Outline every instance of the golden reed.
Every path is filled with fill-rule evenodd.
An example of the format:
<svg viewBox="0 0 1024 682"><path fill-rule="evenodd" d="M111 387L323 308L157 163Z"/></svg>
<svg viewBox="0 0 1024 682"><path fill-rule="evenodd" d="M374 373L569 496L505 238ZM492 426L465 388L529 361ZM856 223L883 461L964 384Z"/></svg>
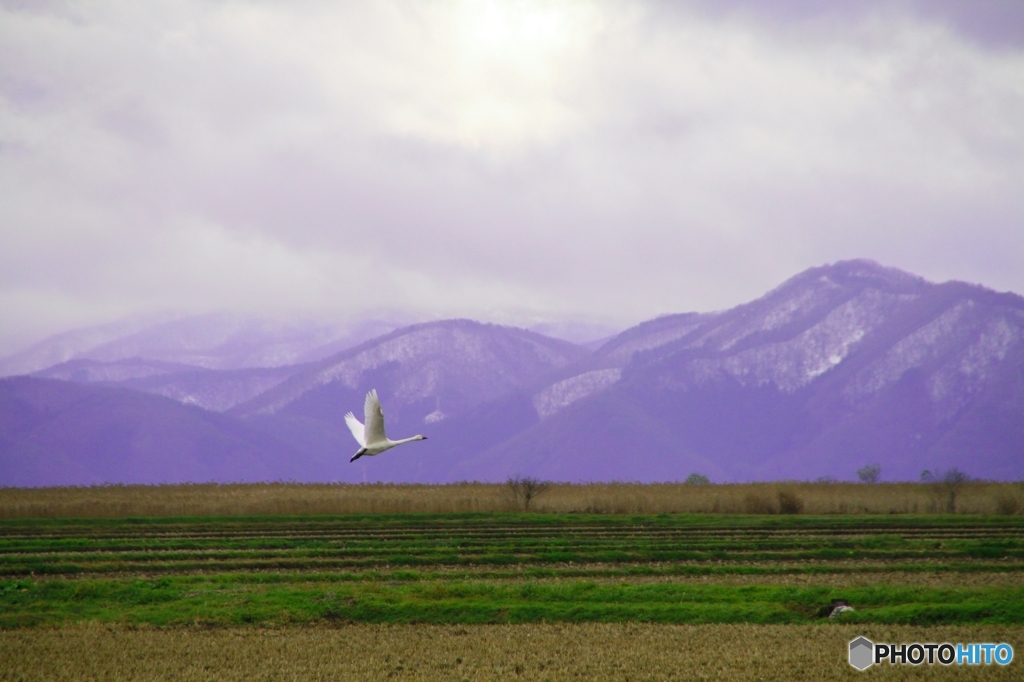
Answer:
<svg viewBox="0 0 1024 682"><path fill-rule="evenodd" d="M519 508L508 485L468 482L442 485L396 484L309 484L287 483L144 485L107 485L86 487L0 488L0 518L110 517L400 513L446 513L511 511ZM880 483L876 484L777 482L765 483L693 485L681 483L601 483L579 484L553 483L529 505L532 513L739 513L868 514L915 514L942 513L948 510L948 494L935 485L913 483ZM968 514L1020 514L1024 508L1024 483L973 482L964 484L956 495L955 512Z"/></svg>

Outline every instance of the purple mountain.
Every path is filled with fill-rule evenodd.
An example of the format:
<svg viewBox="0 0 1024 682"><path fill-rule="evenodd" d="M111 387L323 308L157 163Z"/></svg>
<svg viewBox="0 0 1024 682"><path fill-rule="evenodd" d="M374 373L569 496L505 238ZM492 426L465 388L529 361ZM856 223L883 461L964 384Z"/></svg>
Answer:
<svg viewBox="0 0 1024 682"><path fill-rule="evenodd" d="M129 358L107 362L84 359L71 360L34 373L33 377L59 379L80 383L132 389L170 398L182 403L220 412L226 411L239 404L251 400L306 369L307 364L265 368L261 367L230 370L217 370L141 358Z"/></svg>
<svg viewBox="0 0 1024 682"><path fill-rule="evenodd" d="M463 320L453 320L406 327L319 362L262 395L229 411L281 439L319 456L344 454L346 462L337 472L339 480L447 481L447 472L462 459L493 443L494 433L510 437L529 423L501 408L503 398L544 382L546 377L574 365L591 354L589 350L573 344L515 328ZM368 458L349 466L347 459L358 448L342 419L350 409L361 416L364 397L370 388L376 388L384 405L388 434L395 438L425 433L431 440L410 444L410 457ZM480 409L495 409L492 437L481 441L472 416Z"/></svg>
<svg viewBox="0 0 1024 682"><path fill-rule="evenodd" d="M537 423L454 468L450 476L499 478L518 473L553 479L679 480L696 471L719 481L831 477L850 480L862 465L878 461L886 479L917 480L922 470L955 466L975 476L1003 479L1024 478L1024 298L958 282L936 284L866 261L852 261L807 270L756 301L721 313L674 315L644 323L617 336L564 377L528 396L539 417Z"/></svg>
<svg viewBox="0 0 1024 682"><path fill-rule="evenodd" d="M0 381L0 485L111 481L262 480L266 479L430 482L503 479L518 474L557 480L680 480L696 471L719 481L831 477L850 480L862 465L879 462L884 480L916 480L923 469L958 467L977 478L1024 479L1024 298L958 282L938 284L867 261L849 261L805 271L755 301L723 312L662 316L614 336L595 351L519 329L459 320L409 326L314 362L268 369L242 368L230 371L183 367L161 358L67 363L40 373L70 381L19 378ZM389 435L396 438L423 432L430 439L348 464L357 446L341 420L349 409L359 413L367 389L377 388L384 404Z"/></svg>
<svg viewBox="0 0 1024 682"><path fill-rule="evenodd" d="M202 481L277 480L298 470L288 462L301 462L308 475L324 475L298 453L239 420L168 399L134 391L27 377L0 378L0 484L7 486L86 485L109 483L165 483Z"/></svg>
<svg viewBox="0 0 1024 682"><path fill-rule="evenodd" d="M237 415L286 414L321 417L326 409L332 420L356 406L361 409L363 397L369 388L377 388L388 407L388 418L408 423L427 424L435 423L494 399L561 368L571 366L591 353L582 347L521 329L464 320L449 320L406 327L315 363L276 387L231 410Z"/></svg>

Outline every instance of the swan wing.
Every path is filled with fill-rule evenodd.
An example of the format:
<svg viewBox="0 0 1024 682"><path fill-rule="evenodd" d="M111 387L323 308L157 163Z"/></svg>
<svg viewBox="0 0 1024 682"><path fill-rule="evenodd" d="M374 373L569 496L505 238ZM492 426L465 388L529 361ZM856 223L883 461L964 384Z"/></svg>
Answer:
<svg viewBox="0 0 1024 682"><path fill-rule="evenodd" d="M363 426L351 411L345 415L345 422L360 446L365 447L366 445Z"/></svg>
<svg viewBox="0 0 1024 682"><path fill-rule="evenodd" d="M387 440L385 433L383 411L376 390L374 389L367 394L364 407L365 417L365 439L367 444L382 442Z"/></svg>

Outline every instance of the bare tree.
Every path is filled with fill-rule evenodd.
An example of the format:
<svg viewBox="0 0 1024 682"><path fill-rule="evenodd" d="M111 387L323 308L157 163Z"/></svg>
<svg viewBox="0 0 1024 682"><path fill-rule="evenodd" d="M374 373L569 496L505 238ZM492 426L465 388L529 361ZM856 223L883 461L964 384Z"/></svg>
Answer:
<svg viewBox="0 0 1024 682"><path fill-rule="evenodd" d="M861 482L870 484L877 482L880 476L881 467L878 463L866 465L856 472Z"/></svg>
<svg viewBox="0 0 1024 682"><path fill-rule="evenodd" d="M945 512L950 513L956 513L956 500L963 487L973 479L969 475L954 467L942 472L938 470L933 471L927 470L923 471L921 475L921 481L932 485L933 489L938 497L945 502Z"/></svg>
<svg viewBox="0 0 1024 682"><path fill-rule="evenodd" d="M534 498L547 491L549 487L550 483L531 477L524 477L516 476L507 480L506 485L509 492L516 507L520 508L524 511L528 511L531 502Z"/></svg>

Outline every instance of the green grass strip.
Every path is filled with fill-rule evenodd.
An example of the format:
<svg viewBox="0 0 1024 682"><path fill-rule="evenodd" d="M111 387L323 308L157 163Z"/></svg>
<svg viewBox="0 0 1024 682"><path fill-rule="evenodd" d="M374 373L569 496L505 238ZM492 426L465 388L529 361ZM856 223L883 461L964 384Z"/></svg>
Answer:
<svg viewBox="0 0 1024 682"><path fill-rule="evenodd" d="M0 627L9 628L91 621L163 626L308 623L324 621L387 623L500 623L569 621L689 623L795 623L826 622L823 609L835 598L845 598L858 609L844 620L869 623L930 624L1024 624L1024 587L933 588L891 585L842 589L823 587L695 585L687 584L601 584L585 580L558 581L528 580L511 583L482 580L445 580L331 583L307 582L254 582L226 575L168 577L155 580L115 579L0 581Z"/></svg>

